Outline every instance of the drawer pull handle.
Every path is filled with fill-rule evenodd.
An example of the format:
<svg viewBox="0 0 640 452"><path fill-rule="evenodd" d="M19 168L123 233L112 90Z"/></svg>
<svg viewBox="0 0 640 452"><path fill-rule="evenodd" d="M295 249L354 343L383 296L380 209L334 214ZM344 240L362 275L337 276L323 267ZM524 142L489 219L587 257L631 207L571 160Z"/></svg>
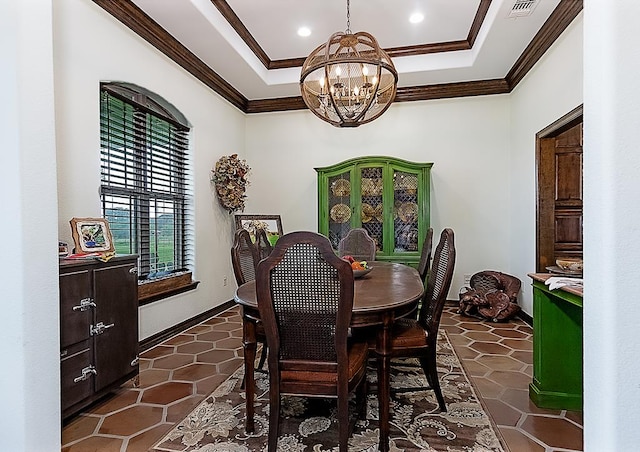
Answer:
<svg viewBox="0 0 640 452"><path fill-rule="evenodd" d="M130 269L129 268L129 273L133 274L137 274L138 272L137 266L136 268L135 266Z"/></svg>
<svg viewBox="0 0 640 452"><path fill-rule="evenodd" d="M74 306L72 309L75 311L85 311L91 308L95 308L96 304L94 303L92 298L85 298L80 300L80 305Z"/></svg>
<svg viewBox="0 0 640 452"><path fill-rule="evenodd" d="M93 325L91 326L90 330L90 334L93 335L99 335L105 332L105 330L109 329L113 327L114 327L114 323L107 325L106 325L102 322L97 323L99 324Z"/></svg>
<svg viewBox="0 0 640 452"><path fill-rule="evenodd" d="M73 379L74 383L78 383L78 382L87 380L88 379L93 375L97 374L96 368L92 366L88 366L88 367L82 369L82 375Z"/></svg>
<svg viewBox="0 0 640 452"><path fill-rule="evenodd" d="M133 367L139 364L139 357L137 356L131 361L130 365Z"/></svg>

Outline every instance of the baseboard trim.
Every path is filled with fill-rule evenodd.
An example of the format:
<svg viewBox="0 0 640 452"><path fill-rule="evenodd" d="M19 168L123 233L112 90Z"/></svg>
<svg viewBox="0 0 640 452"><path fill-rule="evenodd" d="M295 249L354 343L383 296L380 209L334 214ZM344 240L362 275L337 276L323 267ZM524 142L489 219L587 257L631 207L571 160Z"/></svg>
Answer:
<svg viewBox="0 0 640 452"><path fill-rule="evenodd" d="M520 310L517 316L531 327L533 327L533 317L528 314L521 310Z"/></svg>
<svg viewBox="0 0 640 452"><path fill-rule="evenodd" d="M141 353L164 341L169 338L186 330L236 305L236 303L232 300L230 300L218 306L177 324L169 328L142 340L139 344L139 351Z"/></svg>

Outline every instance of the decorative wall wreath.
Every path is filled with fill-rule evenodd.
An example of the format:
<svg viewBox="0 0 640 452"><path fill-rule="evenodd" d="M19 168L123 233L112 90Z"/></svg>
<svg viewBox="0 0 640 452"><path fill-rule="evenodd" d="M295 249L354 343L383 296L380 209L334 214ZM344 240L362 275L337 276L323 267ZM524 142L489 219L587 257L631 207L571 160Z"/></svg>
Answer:
<svg viewBox="0 0 640 452"><path fill-rule="evenodd" d="M215 167L212 171L212 176L211 181L214 183L219 202L230 214L237 211L244 211L246 195L245 193L247 185L249 185L248 174L251 169L246 162L246 160L239 159L236 153L231 155L222 157L216 162Z"/></svg>

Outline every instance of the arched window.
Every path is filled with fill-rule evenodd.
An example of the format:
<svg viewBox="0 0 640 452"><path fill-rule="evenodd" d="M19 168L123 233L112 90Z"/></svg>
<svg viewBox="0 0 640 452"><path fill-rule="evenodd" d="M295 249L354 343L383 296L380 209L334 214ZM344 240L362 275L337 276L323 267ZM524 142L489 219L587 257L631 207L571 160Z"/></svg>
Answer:
<svg viewBox="0 0 640 452"><path fill-rule="evenodd" d="M192 269L193 234L191 216L192 193L188 151L189 126L183 115L162 98L142 88L127 83L102 83L100 88L101 100L100 130L101 144L101 182L100 193L103 215L109 222L117 254L139 254L139 279L152 279L179 271Z"/></svg>

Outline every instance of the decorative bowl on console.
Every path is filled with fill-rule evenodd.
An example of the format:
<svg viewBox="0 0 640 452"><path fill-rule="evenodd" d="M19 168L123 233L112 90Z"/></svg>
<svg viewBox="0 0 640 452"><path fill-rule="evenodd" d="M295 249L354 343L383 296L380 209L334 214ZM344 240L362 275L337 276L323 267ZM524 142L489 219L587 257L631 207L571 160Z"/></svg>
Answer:
<svg viewBox="0 0 640 452"><path fill-rule="evenodd" d="M565 258L560 258L556 259L557 266L566 271L579 272L583 272L583 259L579 258L572 258L569 257Z"/></svg>

